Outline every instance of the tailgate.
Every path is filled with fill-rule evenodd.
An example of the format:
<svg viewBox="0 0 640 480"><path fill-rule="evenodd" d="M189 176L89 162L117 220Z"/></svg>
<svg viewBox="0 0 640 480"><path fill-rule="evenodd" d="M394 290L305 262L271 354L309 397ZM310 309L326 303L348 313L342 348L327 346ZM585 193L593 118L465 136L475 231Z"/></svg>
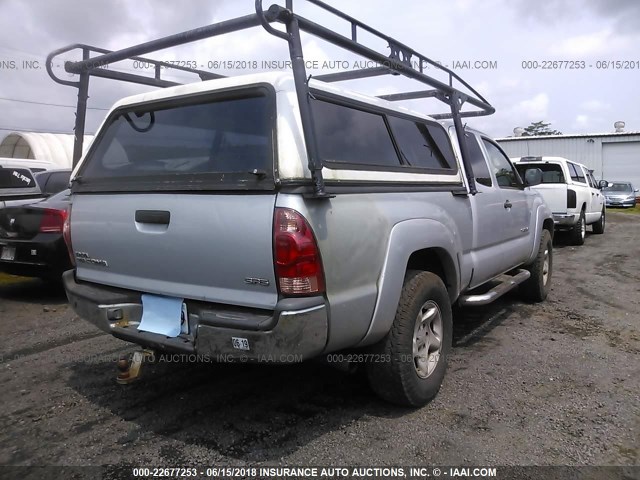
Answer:
<svg viewBox="0 0 640 480"><path fill-rule="evenodd" d="M71 239L77 262L77 279L162 295L259 308L274 308L278 298L273 265L272 228L275 199L275 192L258 194L173 193L137 194L78 194L74 196L71 220ZM261 279L269 282L252 282L245 279Z"/></svg>
<svg viewBox="0 0 640 480"><path fill-rule="evenodd" d="M567 213L567 184L553 183L555 184L542 184L532 187L535 190L539 192L550 209L554 213Z"/></svg>

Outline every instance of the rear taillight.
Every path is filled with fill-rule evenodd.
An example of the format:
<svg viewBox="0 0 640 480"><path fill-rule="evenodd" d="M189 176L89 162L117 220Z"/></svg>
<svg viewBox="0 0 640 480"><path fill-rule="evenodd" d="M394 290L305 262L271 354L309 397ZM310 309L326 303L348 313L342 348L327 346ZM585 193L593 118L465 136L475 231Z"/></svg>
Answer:
<svg viewBox="0 0 640 480"><path fill-rule="evenodd" d="M66 220L67 216L67 210L48 209L44 209L40 224L39 231L42 233L63 233L63 226Z"/></svg>
<svg viewBox="0 0 640 480"><path fill-rule="evenodd" d="M567 208L576 208L577 200L575 191L571 189L567 189Z"/></svg>
<svg viewBox="0 0 640 480"><path fill-rule="evenodd" d="M66 209L66 214L62 232L65 243L66 244L71 263L75 267L76 264L71 241L70 221L71 215L71 206L70 204L67 210Z"/></svg>
<svg viewBox="0 0 640 480"><path fill-rule="evenodd" d="M323 293L325 289L323 269L319 250L311 228L303 216L294 210L286 208L276 208L274 219L274 255L275 271L280 293L284 295L310 295Z"/></svg>

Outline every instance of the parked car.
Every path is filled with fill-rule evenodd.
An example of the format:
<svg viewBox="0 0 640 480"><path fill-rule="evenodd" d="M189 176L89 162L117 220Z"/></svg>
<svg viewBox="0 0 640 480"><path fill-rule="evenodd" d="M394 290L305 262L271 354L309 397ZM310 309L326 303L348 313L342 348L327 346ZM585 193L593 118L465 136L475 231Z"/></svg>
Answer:
<svg viewBox="0 0 640 480"><path fill-rule="evenodd" d="M8 205L17 205L23 203L28 203L37 198L42 197L42 192L36 180L33 172L29 168L5 167L0 167L0 209Z"/></svg>
<svg viewBox="0 0 640 480"><path fill-rule="evenodd" d="M69 205L70 193L68 189L46 199L42 198L33 203L0 209L0 272L23 276L39 277L48 281L60 281L63 272L72 268L67 248L63 236L63 228Z"/></svg>
<svg viewBox="0 0 640 480"><path fill-rule="evenodd" d="M634 188L632 184L628 182L615 181L613 182L607 182L607 187L601 188L606 201L606 206L617 207L636 207L636 194L639 190Z"/></svg>
<svg viewBox="0 0 640 480"><path fill-rule="evenodd" d="M253 27L258 17L266 30L288 40L293 72L268 72L187 84L120 100L111 111L72 176L72 205L64 233L76 266L62 277L71 306L82 317L116 337L148 348L200 355L215 360L291 363L333 353L335 362L361 362L374 391L388 401L417 407L435 397L443 380L452 343L452 305L485 305L516 287L528 301L544 301L550 289L553 263L553 217L540 194L529 187L541 182L542 172L531 168L522 179L497 143L483 133L465 129L460 110L463 103L479 109L470 115L491 114L494 109L467 84L464 96L455 86L441 82L397 59L418 55L387 36L380 37L396 53L373 54L353 40L322 30L323 38L366 58L385 58L385 68L357 71L359 77L393 72L413 78L431 89L420 94L444 103L447 110L436 118L453 118L453 125L447 127L425 114L404 108L390 99L363 95L338 87L335 82L352 71L320 78L306 76L297 31L320 28L303 18L283 32L272 28L258 0L255 14L209 28L211 34ZM268 11L269 18L289 23L299 16L275 4ZM449 73L451 84L460 82L455 73L432 61L433 68ZM343 18L351 18L319 2L318 6ZM161 44L178 39L182 44L189 36L174 35ZM110 54L121 59L128 51Z"/></svg>
<svg viewBox="0 0 640 480"><path fill-rule="evenodd" d="M539 168L542 172L542 183L533 188L540 192L553 213L555 228L562 230L569 230L572 243L581 246L585 241L587 225L592 225L593 232L597 234L604 234L606 214L604 199L597 182L590 171L583 165L562 157L544 156L533 157L529 156L514 159L515 166L522 176L526 175L527 170Z"/></svg>

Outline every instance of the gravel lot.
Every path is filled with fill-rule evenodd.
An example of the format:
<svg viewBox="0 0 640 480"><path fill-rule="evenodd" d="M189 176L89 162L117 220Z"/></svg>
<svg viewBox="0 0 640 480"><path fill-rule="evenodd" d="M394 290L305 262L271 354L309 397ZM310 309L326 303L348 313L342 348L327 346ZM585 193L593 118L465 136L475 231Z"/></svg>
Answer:
<svg viewBox="0 0 640 480"><path fill-rule="evenodd" d="M114 360L135 347L104 334L72 313L62 291L47 288L38 281L4 277L0 278L0 465L77 465L134 464L150 466L187 466L197 464L384 465L640 465L640 216L610 212L605 235L589 235L583 247L569 247L562 235L557 235L552 293L544 304L526 305L511 294L487 308L457 311L453 354L443 388L434 402L419 410L396 409L377 400L360 375L349 375L317 362L285 367L172 363L149 365L140 381L127 387L116 384Z"/></svg>

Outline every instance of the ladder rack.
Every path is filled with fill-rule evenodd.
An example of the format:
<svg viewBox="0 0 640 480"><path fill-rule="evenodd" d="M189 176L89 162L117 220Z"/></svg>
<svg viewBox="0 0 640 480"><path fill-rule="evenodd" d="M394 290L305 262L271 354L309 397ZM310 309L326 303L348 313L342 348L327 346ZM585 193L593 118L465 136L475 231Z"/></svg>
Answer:
<svg viewBox="0 0 640 480"><path fill-rule="evenodd" d="M435 98L449 107L446 111L430 114L435 119L452 119L459 139L465 139L462 118L489 115L496 111L485 99L456 73L391 37L342 12L320 0L305 0L351 25L351 36L347 37L294 13L292 0L286 0L286 6L274 5L265 11L262 6L262 0L255 0L255 13L201 27L115 51L79 44L71 45L51 52L47 58L46 69L51 78L60 84L78 88L73 159L74 167L81 158L90 76L165 88L180 84L163 78L161 73L172 70L190 73L203 81L225 77L219 74L147 58L141 56L164 49L259 26L263 27L268 33L287 41L308 156L308 167L311 172L315 198L326 198L321 162L318 156L309 99L308 78L305 66L300 31L308 33L361 57L376 63L377 67L319 75L313 78L325 82L339 82L385 75L403 76L422 83L427 89L379 96L387 101L399 101L424 98ZM143 61L154 67L154 77L104 69L104 67L124 60ZM77 81L64 80L56 76L52 68L55 57L76 50L82 51L82 60L64 62L64 71L78 75ZM387 43L390 53L381 53L358 41L358 34L362 31ZM469 163L466 142L459 141L470 193L476 194L475 183ZM427 68L447 73L448 83L443 82L426 73ZM464 104L474 106L473 110L461 111ZM273 23L284 24L285 30L274 28Z"/></svg>

